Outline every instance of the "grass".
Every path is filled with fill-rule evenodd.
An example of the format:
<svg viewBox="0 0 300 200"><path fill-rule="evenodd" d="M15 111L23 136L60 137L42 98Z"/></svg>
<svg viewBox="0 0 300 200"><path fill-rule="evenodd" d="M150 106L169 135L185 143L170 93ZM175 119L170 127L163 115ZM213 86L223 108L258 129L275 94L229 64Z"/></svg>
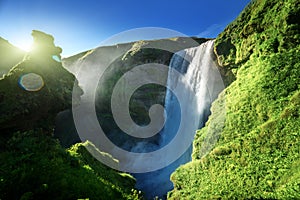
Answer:
<svg viewBox="0 0 300 200"><path fill-rule="evenodd" d="M219 35L215 44L215 50L223 68L235 74L235 80L222 93L212 107L212 114L205 127L197 132L194 144L193 161L177 169L171 178L174 183L175 189L169 193L169 199L300 199L300 138L300 93L299 89L300 85L299 74L300 70L299 21L295 16L299 16L299 4L296 0L280 1L272 1L258 0L252 2L241 14L237 19L226 28L224 32ZM209 126L217 127L220 137L215 147L207 154L201 154L203 146L208 145L204 141L204 137L208 134ZM225 104L225 119L224 126L219 125L219 117L224 107L220 105Z"/></svg>
<svg viewBox="0 0 300 200"><path fill-rule="evenodd" d="M92 157L87 151L85 147L93 148L94 147L91 143L77 144L66 150L59 145L58 141L52 138L55 117L59 111L71 108L72 98L72 93L75 77L65 69L63 68L61 63L52 59L53 54L60 58L61 48L54 46L53 37L38 31L33 31L34 41L34 50L26 55L25 59L22 60L0 79L0 109L1 113L0 120L0 161L1 165L0 174L0 199L20 199L24 200L37 199L141 199L141 194L134 189L135 180L130 175L113 170L103 165ZM43 77L44 85L40 90L33 92L26 91L19 87L18 82L21 76L28 73L35 73ZM115 162L110 156L104 153L100 152L100 155ZM5 58L9 61L11 57ZM95 148L95 152L99 152Z"/></svg>
<svg viewBox="0 0 300 200"><path fill-rule="evenodd" d="M1 147L0 158L1 163L0 178L0 199L7 199L87 199L140 199L139 194L134 189L135 180L129 175L120 173L105 166L91 156L84 146L86 144L77 144L66 150L60 147L59 143L41 130L34 130L36 131L17 132Z"/></svg>

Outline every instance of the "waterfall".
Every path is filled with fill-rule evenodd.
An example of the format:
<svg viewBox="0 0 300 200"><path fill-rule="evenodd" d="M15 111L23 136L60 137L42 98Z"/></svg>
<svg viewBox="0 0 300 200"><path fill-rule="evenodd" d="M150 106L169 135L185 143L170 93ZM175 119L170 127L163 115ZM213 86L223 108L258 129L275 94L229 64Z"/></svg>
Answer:
<svg viewBox="0 0 300 200"><path fill-rule="evenodd" d="M168 88L166 94L165 102L166 118L167 118L166 123L163 129L160 133L160 138L159 145L163 146L169 143L175 136L178 130L181 118L186 116L193 126L185 127L184 131L193 133L198 129L204 126L210 113L210 109L212 102L216 99L218 95L224 88L223 82L219 73L217 64L213 49L214 40L211 40L196 47L187 49L180 51L173 55L170 63L169 72L167 83ZM133 174L137 180L137 188L145 192L146 199L151 199L157 196L164 199L164 195L173 188L172 182L170 180L171 173L182 164L189 162L191 160L192 144L191 144L184 154L173 163L162 169L152 172L137 174ZM175 95L170 91L181 85L187 87L180 92L181 97ZM183 75L179 77L172 77L172 70L176 70ZM184 102L179 102L179 99L184 99Z"/></svg>
<svg viewBox="0 0 300 200"><path fill-rule="evenodd" d="M156 196L163 198L174 187L169 177L179 166L191 160L193 138L196 130L203 127L209 116L211 104L224 88L223 82L218 69L216 58L213 51L214 41L209 41L196 47L183 50L174 54L168 67L161 64L149 63L135 67L121 77L113 87L110 101L113 118L117 125L126 129L117 129L113 126L109 126L108 135L113 136L112 139L120 143L115 144L105 135L98 121L96 110L97 85L94 80L98 80L106 71L111 62L128 52L131 47L130 44L123 48L100 48L95 50L83 59L78 60L72 68L81 70L76 77L84 91L79 105L73 105L72 112L67 115L72 117L73 126L82 141L90 140L97 147L97 151L87 148L92 155L103 163L117 170L131 173L136 179L136 188L144 192L146 199L152 199ZM130 98L135 90L145 84L157 84L167 86L164 108L157 112L162 106L149 109L149 116L159 122L163 121L160 128L149 126L137 126L132 120L128 111ZM113 165L99 151L106 152L119 161ZM151 136L140 139L140 134L144 135L147 130L151 133L155 132L155 137ZM65 118L61 116L60 124L66 122ZM110 114L106 110L105 114ZM59 130L64 133L67 131ZM137 129L138 135L135 135ZM165 81L167 76L167 84Z"/></svg>

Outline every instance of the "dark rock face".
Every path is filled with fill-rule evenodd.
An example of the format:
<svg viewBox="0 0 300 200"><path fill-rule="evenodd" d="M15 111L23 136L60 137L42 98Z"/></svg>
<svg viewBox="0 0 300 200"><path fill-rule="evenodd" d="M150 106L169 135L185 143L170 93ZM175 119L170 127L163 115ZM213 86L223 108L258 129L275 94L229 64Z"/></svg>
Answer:
<svg viewBox="0 0 300 200"><path fill-rule="evenodd" d="M117 82L125 73L138 66L149 63L154 63L168 66L172 56L176 52L186 48L197 46L208 39L194 38L190 38L178 37L180 38L175 38L147 41L139 41L135 42L102 47L63 59L64 67L75 74L94 71L93 67L99 67L97 64L91 65L90 64L88 69L84 68L80 69L80 66L86 67L83 63L89 63L106 62L105 60L109 59L117 50L125 53L111 62L107 69L99 80L97 89L95 106L99 122L104 131L113 142L119 146L124 146L124 141L127 145L128 141L135 143L133 138L124 137L120 137L120 130L114 121L111 110L111 97L114 87ZM165 105L164 104L166 88L164 86L148 84L138 88L131 97L129 108L130 115L135 122L140 125L145 125L150 122L149 113L149 109L152 105L157 104ZM62 141L73 141L67 136ZM67 128L62 131L67 132L71 130ZM163 77L164 81L167 81L167 76ZM62 135L58 131L54 135ZM155 141L157 140L154 136L151 140ZM73 121L69 126L74 126ZM74 142L77 136L74 135Z"/></svg>
<svg viewBox="0 0 300 200"><path fill-rule="evenodd" d="M60 59L60 54L62 51L62 49L60 47L54 46L54 40L53 36L44 33L40 31L34 30L32 31L32 35L34 39L34 43L31 53L30 51L30 55L36 59L45 59L45 57L51 58L53 55L57 55Z"/></svg>
<svg viewBox="0 0 300 200"><path fill-rule="evenodd" d="M62 148L52 136L55 116L57 125L55 130L62 134L57 136L65 147L77 142L73 122L71 111L65 109L70 109L72 104L78 101L82 91L78 86L75 76L62 67L60 60L61 48L54 46L53 37L39 31L33 31L34 43L33 51L27 54L23 60L23 56L18 60L18 54L14 54L16 49L0 38L0 71L3 65L16 66L11 69L5 71L3 78L0 78L0 169L0 199L77 199L81 198L100 199L138 199L138 192L133 189L135 181L132 177L109 168L100 163L87 151L87 147L113 163L118 163L110 156L97 150L92 143L80 143L67 150ZM1 54L12 48L12 53ZM78 97L72 103L72 94ZM68 139L62 140L61 135ZM74 84L76 90L72 93ZM3 55L11 55L12 57Z"/></svg>
<svg viewBox="0 0 300 200"><path fill-rule="evenodd" d="M52 56L56 56L60 57L61 48L55 46L53 42L53 37L40 31L33 31L32 34L34 41L33 51L27 55L25 59L9 71L0 81L0 109L1 113L0 120L0 131L2 134L6 132L11 132L14 130L29 130L35 127L50 128L54 126L54 119L57 113L63 110L71 107L73 86L75 81L75 77L65 69L63 68L61 63L53 59Z"/></svg>
<svg viewBox="0 0 300 200"><path fill-rule="evenodd" d="M81 142L81 140L79 136L78 135L74 122L71 110L67 110L60 112L56 117L55 122L54 137L58 139L59 140L62 147L67 148L73 145L74 144Z"/></svg>

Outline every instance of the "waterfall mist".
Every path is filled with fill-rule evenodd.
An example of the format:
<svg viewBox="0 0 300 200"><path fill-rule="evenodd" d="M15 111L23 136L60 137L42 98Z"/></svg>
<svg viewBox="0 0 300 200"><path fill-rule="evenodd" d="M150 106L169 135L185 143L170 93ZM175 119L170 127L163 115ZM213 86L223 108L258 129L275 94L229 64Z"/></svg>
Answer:
<svg viewBox="0 0 300 200"><path fill-rule="evenodd" d="M167 82L167 89L165 101L166 117L167 118L166 123L163 129L160 133L159 146L163 146L169 143L175 136L178 130L180 122L182 117L189 117L188 121L192 122L192 127L187 127L184 131L190 131L194 134L197 129L203 127L209 116L211 104L217 97L220 92L224 89L224 85L218 70L216 59L213 50L213 45L214 41L209 41L197 47L187 49L177 52L172 58L169 69L169 74ZM191 160L192 144L190 146L181 157L171 164L164 168L153 172L133 174L137 181L136 187L144 192L147 199L151 199L157 196L161 198L165 198L167 192L173 188L173 184L170 180L171 173L182 164L189 162ZM180 90L183 91L176 96L169 90L180 86L178 85L183 85L187 88ZM171 77L171 70L176 70L184 76L176 77ZM163 155L161 163L169 155ZM147 143L144 143L142 148L147 149ZM184 102L179 102L178 99L184 99ZM192 89L193 93L188 92ZM181 94L181 98L177 97ZM174 152L169 152L167 153L171 154Z"/></svg>
<svg viewBox="0 0 300 200"><path fill-rule="evenodd" d="M136 179L136 188L143 191L146 199L152 199L157 196L164 199L166 195L173 187L170 176L179 166L191 160L193 138L196 130L203 127L209 116L211 104L217 97L220 92L225 88L218 68L216 58L213 51L214 41L207 41L199 46L182 50L174 54L168 67L162 64L148 63L134 67L123 75L117 70L122 69L123 56L131 48L130 44L115 48L109 47L96 49L71 65L73 71L81 70L76 76L84 92L79 106L73 106L72 111L75 126L81 141L90 140L98 150L91 149L87 149L93 156L103 163L117 170L131 173ZM162 128L142 126L137 126L133 121L128 111L130 98L137 88L146 84L158 85L166 87L165 99L161 99L164 105L164 109L156 104L149 109L149 117L159 122L164 122ZM105 159L100 155L95 154L97 150L109 153L113 158L118 160L117 165L111 165L109 160ZM151 47L155 49L163 49L164 45L160 45ZM153 129L159 133L151 136ZM102 91L104 99L98 98ZM190 46L196 46L192 40ZM148 130L150 134L146 134L144 130ZM168 44L164 50L168 51ZM113 64L115 59L117 63ZM105 84L107 80L109 84Z"/></svg>

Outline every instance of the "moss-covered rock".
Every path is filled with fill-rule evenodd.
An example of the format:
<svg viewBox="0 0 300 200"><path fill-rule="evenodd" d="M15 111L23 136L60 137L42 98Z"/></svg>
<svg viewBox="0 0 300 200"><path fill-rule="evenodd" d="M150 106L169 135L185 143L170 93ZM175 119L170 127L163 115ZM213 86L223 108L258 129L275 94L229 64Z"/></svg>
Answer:
<svg viewBox="0 0 300 200"><path fill-rule="evenodd" d="M33 30L32 33L33 40L34 42L32 48L32 49L30 52L30 56L35 59L38 60L43 60L46 58L51 59L51 57L56 56L58 56L60 60L60 55L62 51L62 50L60 47L54 46L54 38L53 36L37 30Z"/></svg>
<svg viewBox="0 0 300 200"><path fill-rule="evenodd" d="M53 58L53 56L60 57L61 48L54 46L53 37L38 31L33 31L34 43L34 50L27 55L25 59L14 67L0 79L0 109L1 113L0 120L0 130L1 134L15 130L29 130L35 127L53 128L54 122L54 118L58 112L71 107L73 86L76 81L74 76L65 69L63 68L61 63Z"/></svg>
<svg viewBox="0 0 300 200"><path fill-rule="evenodd" d="M236 20L229 25L218 37L215 44L215 51L218 55L219 61L225 71L233 73L236 79L219 97L212 107L212 114L205 127L197 132L194 144L193 161L179 168L171 177L175 188L169 195L169 199L300 199L300 172L299 168L300 156L300 106L299 102L300 86L299 71L300 73L299 19L293 16L300 14L299 2L295 0L279 1L256 0L251 2ZM221 135L217 143L210 153L203 155L203 148L210 144L203 139L210 133L211 128ZM226 118L223 125L218 124L220 114L224 108Z"/></svg>
<svg viewBox="0 0 300 200"><path fill-rule="evenodd" d="M0 198L4 200L7 199L63 199L61 200L74 199L139 199L141 195L133 189L135 181L130 175L126 174L120 173L107 167L91 156L89 152L86 150L85 145L91 146L91 143L81 144L77 144L66 150L62 149L56 140L47 135L44 131L36 130L37 131L16 132L5 144L1 145L0 158L1 167L0 174Z"/></svg>
<svg viewBox="0 0 300 200"><path fill-rule="evenodd" d="M295 17L299 14L300 3L296 1L290 0L284 2L257 0L253 0L249 4L242 12L235 21L228 25L222 33L217 38L215 44L215 51L218 58L219 64L229 70L240 67L245 62L249 60L252 55L260 56L269 55L273 53L282 52L294 48L296 44L299 44L300 37L299 39L300 19ZM234 71L236 75L236 70L234 70Z"/></svg>
<svg viewBox="0 0 300 200"><path fill-rule="evenodd" d="M27 54L24 60L11 69L0 81L0 161L1 165L0 176L0 199L125 199L141 199L141 194L134 189L135 180L128 174L118 172L103 165L88 152L86 148L113 163L119 163L105 152L100 152L94 145L89 142L77 144L66 150L59 145L58 141L52 138L54 123L54 119L59 112L71 108L72 100L73 85L77 90L77 98L81 95L82 91L77 85L76 77L62 67L60 60L61 48L54 45L52 36L38 31L33 31L34 42L33 51ZM58 124L62 126L66 121L58 117ZM69 113L70 109L63 112Z"/></svg>

